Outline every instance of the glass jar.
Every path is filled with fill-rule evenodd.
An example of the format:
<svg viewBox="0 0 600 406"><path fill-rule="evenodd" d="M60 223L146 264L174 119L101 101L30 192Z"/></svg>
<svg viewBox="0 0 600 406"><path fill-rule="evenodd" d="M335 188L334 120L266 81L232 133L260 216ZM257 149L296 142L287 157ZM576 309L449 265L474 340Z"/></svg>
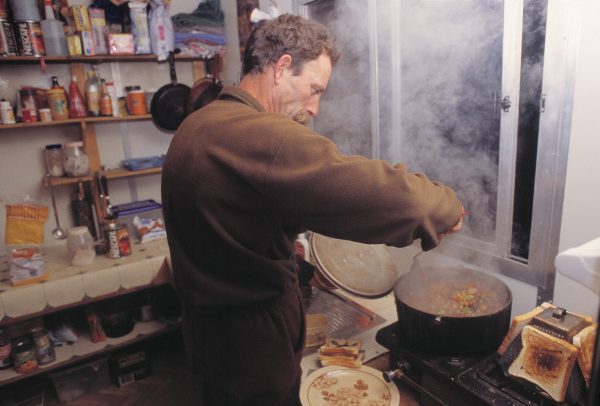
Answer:
<svg viewBox="0 0 600 406"><path fill-rule="evenodd" d="M88 174L89 166L87 154L84 151L82 141L64 143L63 158L63 167L66 174L71 177L84 176Z"/></svg>
<svg viewBox="0 0 600 406"><path fill-rule="evenodd" d="M8 368L12 365L11 353L12 349L11 342L9 336L2 330L0 330L0 370Z"/></svg>
<svg viewBox="0 0 600 406"><path fill-rule="evenodd" d="M145 93L140 86L129 86L125 88L127 94L126 99L127 105L127 109L130 115L140 115L147 114L147 110L145 98Z"/></svg>
<svg viewBox="0 0 600 406"><path fill-rule="evenodd" d="M45 146L44 153L47 171L51 176L56 177L60 177L64 176L63 161L63 150L61 144L51 144Z"/></svg>
<svg viewBox="0 0 600 406"><path fill-rule="evenodd" d="M44 365L53 362L56 358L55 350L47 334L47 330L44 328L39 326L31 329L31 333L34 344L35 345L36 355L39 365Z"/></svg>
<svg viewBox="0 0 600 406"><path fill-rule="evenodd" d="M70 228L67 232L67 248L70 261L73 266L84 266L93 262L96 256L93 238L92 237L87 227L82 226Z"/></svg>

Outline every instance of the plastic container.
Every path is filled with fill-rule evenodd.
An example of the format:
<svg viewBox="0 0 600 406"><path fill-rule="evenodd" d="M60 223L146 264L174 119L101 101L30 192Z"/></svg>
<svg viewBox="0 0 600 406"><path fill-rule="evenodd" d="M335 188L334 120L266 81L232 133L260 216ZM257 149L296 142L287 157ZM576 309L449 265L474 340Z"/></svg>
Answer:
<svg viewBox="0 0 600 406"><path fill-rule="evenodd" d="M84 151L82 141L64 143L63 158L63 167L66 174L71 177L84 176L88 174L89 168L88 156Z"/></svg>
<svg viewBox="0 0 600 406"><path fill-rule="evenodd" d="M126 99L128 112L132 115L143 115L148 113L146 104L145 93L140 86L130 86L125 88L127 94Z"/></svg>
<svg viewBox="0 0 600 406"><path fill-rule="evenodd" d="M11 105L7 100L3 99L0 102L0 119L3 125L4 124L15 124L16 122L14 114L14 111Z"/></svg>
<svg viewBox="0 0 600 406"><path fill-rule="evenodd" d="M92 237L87 227L83 226L79 226L68 229L67 233L67 248L70 261L73 266L84 266L93 262L96 256L93 238Z"/></svg>
<svg viewBox="0 0 600 406"><path fill-rule="evenodd" d="M88 392L94 392L110 386L110 378L108 364L108 358L103 358L98 360L88 362L62 371L48 373L61 403L62 402L69 402Z"/></svg>
<svg viewBox="0 0 600 406"><path fill-rule="evenodd" d="M51 144L45 146L44 155L46 164L47 172L53 177L60 177L64 176L63 159L63 149L61 144Z"/></svg>
<svg viewBox="0 0 600 406"><path fill-rule="evenodd" d="M68 55L68 47L63 24L61 21L56 20L52 5L52 0L44 0L45 14L45 19L40 22L41 26L46 55L51 56L55 55L62 56Z"/></svg>

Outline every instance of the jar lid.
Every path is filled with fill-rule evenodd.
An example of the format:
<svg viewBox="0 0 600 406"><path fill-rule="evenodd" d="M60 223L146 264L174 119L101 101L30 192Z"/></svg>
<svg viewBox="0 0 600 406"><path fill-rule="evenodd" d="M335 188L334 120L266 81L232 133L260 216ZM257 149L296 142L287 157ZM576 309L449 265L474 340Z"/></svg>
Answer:
<svg viewBox="0 0 600 406"><path fill-rule="evenodd" d="M125 87L125 89L128 93L130 91L141 90L141 86L137 85L133 85L135 86L129 86Z"/></svg>
<svg viewBox="0 0 600 406"><path fill-rule="evenodd" d="M46 145L45 148L47 150L62 149L62 145L60 144L48 144L50 145Z"/></svg>
<svg viewBox="0 0 600 406"><path fill-rule="evenodd" d="M70 235L78 236L87 234L88 232L88 228L85 226L78 226L68 229L67 233Z"/></svg>
<svg viewBox="0 0 600 406"><path fill-rule="evenodd" d="M70 148L83 147L84 144L83 141L75 141L71 142L68 142L64 144L65 148Z"/></svg>

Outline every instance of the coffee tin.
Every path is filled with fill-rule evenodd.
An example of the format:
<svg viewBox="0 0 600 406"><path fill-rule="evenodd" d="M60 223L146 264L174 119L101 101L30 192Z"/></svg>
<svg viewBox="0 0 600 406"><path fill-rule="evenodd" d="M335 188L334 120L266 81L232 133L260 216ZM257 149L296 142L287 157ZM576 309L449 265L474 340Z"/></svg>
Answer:
<svg viewBox="0 0 600 406"><path fill-rule="evenodd" d="M24 56L35 56L37 57L45 55L45 51L42 34L41 26L39 22L31 21L21 21L15 23L15 28L18 50L19 55Z"/></svg>
<svg viewBox="0 0 600 406"><path fill-rule="evenodd" d="M127 256L132 254L130 239L128 229L126 224L117 224L117 236L119 247L119 252L121 256Z"/></svg>
<svg viewBox="0 0 600 406"><path fill-rule="evenodd" d="M113 259L117 259L121 257L119 243L119 238L118 234L119 226L116 222L110 221L105 223L104 228L104 238L108 257Z"/></svg>
<svg viewBox="0 0 600 406"><path fill-rule="evenodd" d="M10 22L0 18L0 23L1 27L0 32L0 56L17 56L17 45L13 26Z"/></svg>

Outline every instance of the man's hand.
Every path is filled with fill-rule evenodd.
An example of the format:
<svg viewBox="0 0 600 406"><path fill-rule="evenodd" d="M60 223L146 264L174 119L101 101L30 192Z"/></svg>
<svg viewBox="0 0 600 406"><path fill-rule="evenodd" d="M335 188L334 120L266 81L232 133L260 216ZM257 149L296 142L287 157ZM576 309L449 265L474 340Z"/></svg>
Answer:
<svg viewBox="0 0 600 406"><path fill-rule="evenodd" d="M438 235L438 238L441 240L449 235L459 232L462 229L463 223L464 218L467 214L466 210L462 206L461 216L458 222L452 227L448 230Z"/></svg>

